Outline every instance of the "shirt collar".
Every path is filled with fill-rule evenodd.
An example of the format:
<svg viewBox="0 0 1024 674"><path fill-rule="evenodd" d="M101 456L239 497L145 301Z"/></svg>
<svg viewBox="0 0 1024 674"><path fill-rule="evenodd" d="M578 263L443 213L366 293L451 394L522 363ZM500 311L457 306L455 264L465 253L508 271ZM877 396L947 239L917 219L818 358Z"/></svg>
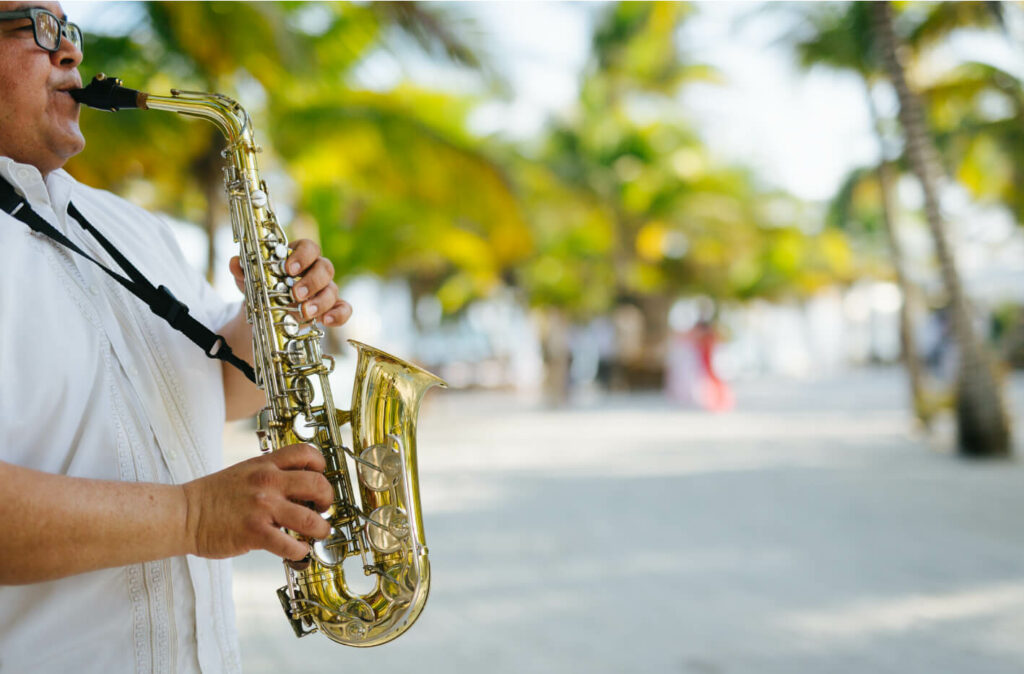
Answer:
<svg viewBox="0 0 1024 674"><path fill-rule="evenodd" d="M23 196L34 209L46 208L61 214L65 213L70 200L75 180L65 170L59 169L51 172L44 180L38 169L34 166L17 162L8 157L0 157L0 176L12 185L19 194Z"/></svg>

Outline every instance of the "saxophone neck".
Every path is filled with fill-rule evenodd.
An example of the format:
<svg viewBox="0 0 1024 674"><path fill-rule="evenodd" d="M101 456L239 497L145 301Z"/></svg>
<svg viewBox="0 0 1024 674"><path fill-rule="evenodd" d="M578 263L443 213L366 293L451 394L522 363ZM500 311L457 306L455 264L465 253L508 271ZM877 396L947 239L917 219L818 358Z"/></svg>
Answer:
<svg viewBox="0 0 1024 674"><path fill-rule="evenodd" d="M229 146L243 144L254 151L258 151L253 141L252 125L248 113L234 100L221 94L178 90L172 88L170 96L147 95L145 102L147 109L170 111L186 116L205 119L215 124L227 139Z"/></svg>
<svg viewBox="0 0 1024 674"><path fill-rule="evenodd" d="M159 96L123 87L120 79L99 73L86 87L70 92L72 97L79 103L98 109L116 112L125 109L149 109L175 112L187 116L205 119L215 124L226 138L230 147L243 148L248 151L259 152L253 140L251 122L247 112L234 100L221 94L172 89L170 96Z"/></svg>

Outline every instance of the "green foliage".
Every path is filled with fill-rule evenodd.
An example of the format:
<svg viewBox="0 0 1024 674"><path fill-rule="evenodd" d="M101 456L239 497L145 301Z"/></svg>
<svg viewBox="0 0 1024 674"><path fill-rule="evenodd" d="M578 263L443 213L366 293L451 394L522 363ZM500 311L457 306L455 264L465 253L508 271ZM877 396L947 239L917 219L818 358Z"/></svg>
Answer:
<svg viewBox="0 0 1024 674"><path fill-rule="evenodd" d="M927 3L921 7L904 7L913 19L918 11L923 14L913 25L907 36L907 42L919 50L928 48L948 38L950 34L959 29L968 28L983 28L1004 27L1002 3L989 1L947 2Z"/></svg>
<svg viewBox="0 0 1024 674"><path fill-rule="evenodd" d="M977 199L986 203L1003 204L1011 210L1018 222L1024 222L1024 107L1024 84L1013 75L991 64L975 62L961 63L942 75L923 91L938 145L951 173Z"/></svg>
<svg viewBox="0 0 1024 674"><path fill-rule="evenodd" d="M865 2L844 3L815 3L801 7L801 21L789 39L793 44L800 65L807 69L819 66L825 66L834 69L855 71L866 79L873 79L881 69L873 43L869 9Z"/></svg>
<svg viewBox="0 0 1024 674"><path fill-rule="evenodd" d="M676 47L679 27L692 10L689 5L662 3L620 3L609 8L595 30L592 61L584 74L579 104L568 119L552 127L540 156L547 170L534 173L528 208L539 256L520 273L520 281L535 303L555 305L580 317L602 312L624 298L702 294L722 300L807 293L850 273L851 266L843 235L810 236L808 223L790 198L762 191L747 171L718 164L682 115L675 97L688 83L716 78L708 67L691 61ZM641 98L658 116L640 121L631 113L633 100Z"/></svg>
<svg viewBox="0 0 1024 674"><path fill-rule="evenodd" d="M126 38L89 37L85 70L118 74L131 87L163 93L173 87L222 92L240 99L255 119L259 138L267 151L263 168L283 167L293 182L297 222L316 221L323 249L338 269L340 279L360 273L416 276L422 291L443 290L444 308L451 312L492 290L509 267L529 253L530 239L510 177L464 129L470 102L450 95L403 86L389 92L361 91L352 82L352 70L368 56L404 30L424 49L475 67L481 64L474 52L456 37L433 9L418 5L314 3L190 3L145 3L140 25ZM83 115L83 127L91 147L68 167L85 181L128 193L147 205L195 221L204 221L210 234L227 216L211 198L220 198L219 151L224 142L213 127L164 114L126 112L110 116L90 111Z"/></svg>
<svg viewBox="0 0 1024 674"><path fill-rule="evenodd" d="M403 84L386 91L362 89L352 75L366 58L405 39L429 56L476 69L482 80L500 93L501 80L471 41L454 8L410 3L145 3L138 25L125 37L89 36L85 73L103 71L120 76L129 86L161 93L173 87L219 91L239 99L254 116L278 210L293 212L296 225L316 234L342 279L361 273L408 277L416 294L436 293L446 313L454 313L503 284L516 283L532 306L560 308L581 319L603 312L624 298L667 297L690 293L737 299L807 293L856 272L844 235L821 230L813 215L788 196L764 191L746 169L719 164L691 127L675 97L689 82L717 80L718 74L680 51L677 32L694 8L680 3L623 3L608 6L594 33L592 59L583 75L579 105L565 121L550 126L535 157L469 133L465 120L477 100ZM69 167L85 181L128 193L148 206L206 224L210 232L227 218L212 197L219 193L218 153L223 141L212 127L164 114L129 112L111 115L88 111L82 117L90 148ZM647 111L641 120L633 111L641 99Z"/></svg>
<svg viewBox="0 0 1024 674"><path fill-rule="evenodd" d="M463 101L406 87L393 92L337 92L334 97L300 109L275 105L280 125L273 134L300 190L299 207L317 220L324 249L329 251L336 266L348 274L365 273L417 276L436 291L451 274L459 278L441 301L448 312L459 310L469 299L487 295L499 282L503 274L531 251L531 236L506 169L475 146L459 127L467 108Z"/></svg>

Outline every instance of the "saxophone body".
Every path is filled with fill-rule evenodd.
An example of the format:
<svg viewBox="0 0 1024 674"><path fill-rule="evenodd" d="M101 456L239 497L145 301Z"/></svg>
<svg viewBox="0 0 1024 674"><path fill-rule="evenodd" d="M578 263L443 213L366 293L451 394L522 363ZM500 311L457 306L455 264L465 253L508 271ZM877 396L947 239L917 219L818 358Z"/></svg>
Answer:
<svg viewBox="0 0 1024 674"><path fill-rule="evenodd" d="M314 322L295 318L290 280L283 267L289 251L285 235L272 210L266 186L259 174L256 145L249 116L237 102L220 94L172 90L171 96L156 96L121 87L118 80L100 75L87 87L71 94L81 103L107 110L136 107L174 112L211 121L225 135L225 182L233 232L244 272L247 315L253 331L254 371L268 403L258 416L257 429L261 452L270 452L301 441L316 446L327 461L324 474L334 490L334 503L323 515L332 528L328 539L312 541L310 557L299 563L284 561L286 584L276 592L297 637L319 631L337 643L364 648L385 643L403 634L421 614L429 592L430 570L420 505L416 447L416 421L422 396L432 386L446 386L441 379L419 367L367 345L350 340L358 355L350 412L336 408L328 377L334 366L333 358L321 352L322 329ZM346 575L343 565L362 573L362 591ZM341 430L345 424L351 424L351 448L346 446Z"/></svg>

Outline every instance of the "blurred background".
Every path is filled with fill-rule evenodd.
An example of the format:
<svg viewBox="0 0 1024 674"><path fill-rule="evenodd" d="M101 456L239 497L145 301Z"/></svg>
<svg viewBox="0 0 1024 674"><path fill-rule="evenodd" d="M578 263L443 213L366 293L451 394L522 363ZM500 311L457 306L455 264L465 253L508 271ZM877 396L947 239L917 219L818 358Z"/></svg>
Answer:
<svg viewBox="0 0 1024 674"><path fill-rule="evenodd" d="M354 317L328 335L328 351L339 355L335 391L348 391L355 362L344 339L358 339L415 360L448 380L452 390L428 394L420 420L420 471L434 578L431 600L417 625L397 642L371 651L343 649L316 635L296 642L272 592L284 581L279 562L266 553L237 559L235 589L245 671L406 666L422 671L559 672L1020 672L1024 662L1024 538L1017 521L1024 504L1021 432L1012 430L1024 407L1024 102L1024 7L1018 3L119 3L65 2L65 10L87 32L83 79L102 71L155 94L176 88L223 92L239 100L253 116L272 199L292 238L315 238L332 261ZM88 148L67 167L77 178L167 215L190 259L228 299L239 299L226 265L234 250L223 195L219 131L167 114L82 112ZM257 453L251 423L229 426L224 449L231 462Z"/></svg>

